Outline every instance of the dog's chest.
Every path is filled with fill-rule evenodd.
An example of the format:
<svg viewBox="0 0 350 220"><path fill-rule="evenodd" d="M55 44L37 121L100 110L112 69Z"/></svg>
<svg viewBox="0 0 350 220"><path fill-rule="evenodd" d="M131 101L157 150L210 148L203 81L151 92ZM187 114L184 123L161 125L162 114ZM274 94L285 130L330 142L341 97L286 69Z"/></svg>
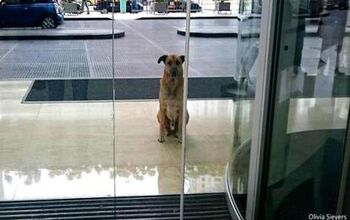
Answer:
<svg viewBox="0 0 350 220"><path fill-rule="evenodd" d="M176 97L176 89L174 88L169 87L167 91L168 100L169 99L171 99Z"/></svg>
<svg viewBox="0 0 350 220"><path fill-rule="evenodd" d="M177 118L177 116L179 109L179 101L174 97L169 97L166 101L166 113L168 118L173 119Z"/></svg>

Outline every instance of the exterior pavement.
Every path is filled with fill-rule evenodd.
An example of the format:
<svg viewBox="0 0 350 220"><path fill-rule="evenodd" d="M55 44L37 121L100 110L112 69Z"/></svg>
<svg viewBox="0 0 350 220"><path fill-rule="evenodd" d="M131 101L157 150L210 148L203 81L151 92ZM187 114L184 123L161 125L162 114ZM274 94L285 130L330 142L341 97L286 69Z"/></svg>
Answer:
<svg viewBox="0 0 350 220"><path fill-rule="evenodd" d="M115 29L125 31L125 38L114 39L114 51L112 47L112 40L51 40L15 41L2 41L0 48L0 79L42 79L83 78L113 78L112 63L115 70L114 76L118 78L138 78L161 77L163 65L157 64L158 57L164 54L184 54L185 48L185 37L177 34L177 30L185 26L185 19L160 19L152 20L116 19L115 24ZM237 38L198 38L192 37L190 43L190 77L206 77L233 76L236 71L236 55L243 51L237 51ZM304 42L302 67L309 74L316 74L321 47L322 39L316 36L307 36ZM58 30L73 29L77 30L90 29L95 30L110 29L112 25L112 20L77 20L73 21L66 21L64 25L60 26ZM229 30L235 30L238 24L237 19L196 19L191 21L191 27L206 27L210 28L225 27ZM350 69L349 63L345 62L343 71L347 73ZM345 45L342 57L347 57L349 53ZM350 38L345 36L344 44L349 44ZM114 61L112 62L112 50L115 54ZM306 29L318 29L310 25Z"/></svg>
<svg viewBox="0 0 350 220"><path fill-rule="evenodd" d="M103 78L112 77L112 40L56 40L52 41L43 40L39 41L2 41L0 49L0 79L77 78ZM184 54L185 48L185 38L177 34L177 28L185 26L185 20L115 20L115 29L125 30L125 37L114 40L115 59L114 64L116 77L160 77L162 73L162 66L156 62L161 55L173 53L178 54ZM235 68L236 39L231 38L219 39L208 39L192 38L191 43L190 57L191 56L190 76L232 76L232 72ZM113 21L67 21L59 28L93 29L105 29L111 27ZM232 19L193 20L192 24L222 25L233 26L237 21Z"/></svg>
<svg viewBox="0 0 350 220"><path fill-rule="evenodd" d="M3 40L46 40L51 39L55 40L76 39L108 39L112 38L112 29L107 29L104 30L100 29L54 29L50 30L44 29L20 29L22 30L16 29L7 29L0 32L0 39ZM114 34L114 38L124 37L125 33L120 30L115 30Z"/></svg>

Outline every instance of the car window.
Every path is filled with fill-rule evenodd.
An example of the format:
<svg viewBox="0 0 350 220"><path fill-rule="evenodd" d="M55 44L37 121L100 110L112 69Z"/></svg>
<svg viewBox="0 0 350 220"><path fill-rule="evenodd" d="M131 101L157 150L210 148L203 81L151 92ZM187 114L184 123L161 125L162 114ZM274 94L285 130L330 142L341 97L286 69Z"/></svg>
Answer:
<svg viewBox="0 0 350 220"><path fill-rule="evenodd" d="M47 3L50 1L46 0L31 0L34 1L36 3Z"/></svg>
<svg viewBox="0 0 350 220"><path fill-rule="evenodd" d="M5 1L7 5L10 5L19 4L22 2L19 0L7 0Z"/></svg>
<svg viewBox="0 0 350 220"><path fill-rule="evenodd" d="M28 4L41 3L46 3L49 1L45 0L22 0L20 1L24 4Z"/></svg>
<svg viewBox="0 0 350 220"><path fill-rule="evenodd" d="M33 0L21 0L21 3L24 4L30 4L34 3Z"/></svg>

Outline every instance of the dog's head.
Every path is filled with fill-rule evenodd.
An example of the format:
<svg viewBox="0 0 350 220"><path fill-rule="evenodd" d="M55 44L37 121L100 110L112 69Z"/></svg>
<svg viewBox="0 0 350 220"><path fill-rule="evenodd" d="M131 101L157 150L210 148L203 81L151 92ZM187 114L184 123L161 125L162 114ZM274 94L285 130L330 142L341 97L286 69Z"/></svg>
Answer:
<svg viewBox="0 0 350 220"><path fill-rule="evenodd" d="M164 55L158 58L158 64L162 62L165 64L164 69L164 77L168 78L170 81L171 82L176 82L174 81L180 77L183 77L183 69L182 64L184 63L185 57L186 56L180 55L181 56L175 55Z"/></svg>

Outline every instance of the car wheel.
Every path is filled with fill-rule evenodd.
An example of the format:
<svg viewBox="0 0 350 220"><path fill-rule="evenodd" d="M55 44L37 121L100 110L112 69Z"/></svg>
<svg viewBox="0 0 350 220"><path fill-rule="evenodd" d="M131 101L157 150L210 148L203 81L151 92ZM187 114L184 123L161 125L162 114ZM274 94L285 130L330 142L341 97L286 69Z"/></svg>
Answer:
<svg viewBox="0 0 350 220"><path fill-rule="evenodd" d="M50 17L45 17L42 21L42 28L45 29L52 29L57 27L57 25L55 25L54 19Z"/></svg>

